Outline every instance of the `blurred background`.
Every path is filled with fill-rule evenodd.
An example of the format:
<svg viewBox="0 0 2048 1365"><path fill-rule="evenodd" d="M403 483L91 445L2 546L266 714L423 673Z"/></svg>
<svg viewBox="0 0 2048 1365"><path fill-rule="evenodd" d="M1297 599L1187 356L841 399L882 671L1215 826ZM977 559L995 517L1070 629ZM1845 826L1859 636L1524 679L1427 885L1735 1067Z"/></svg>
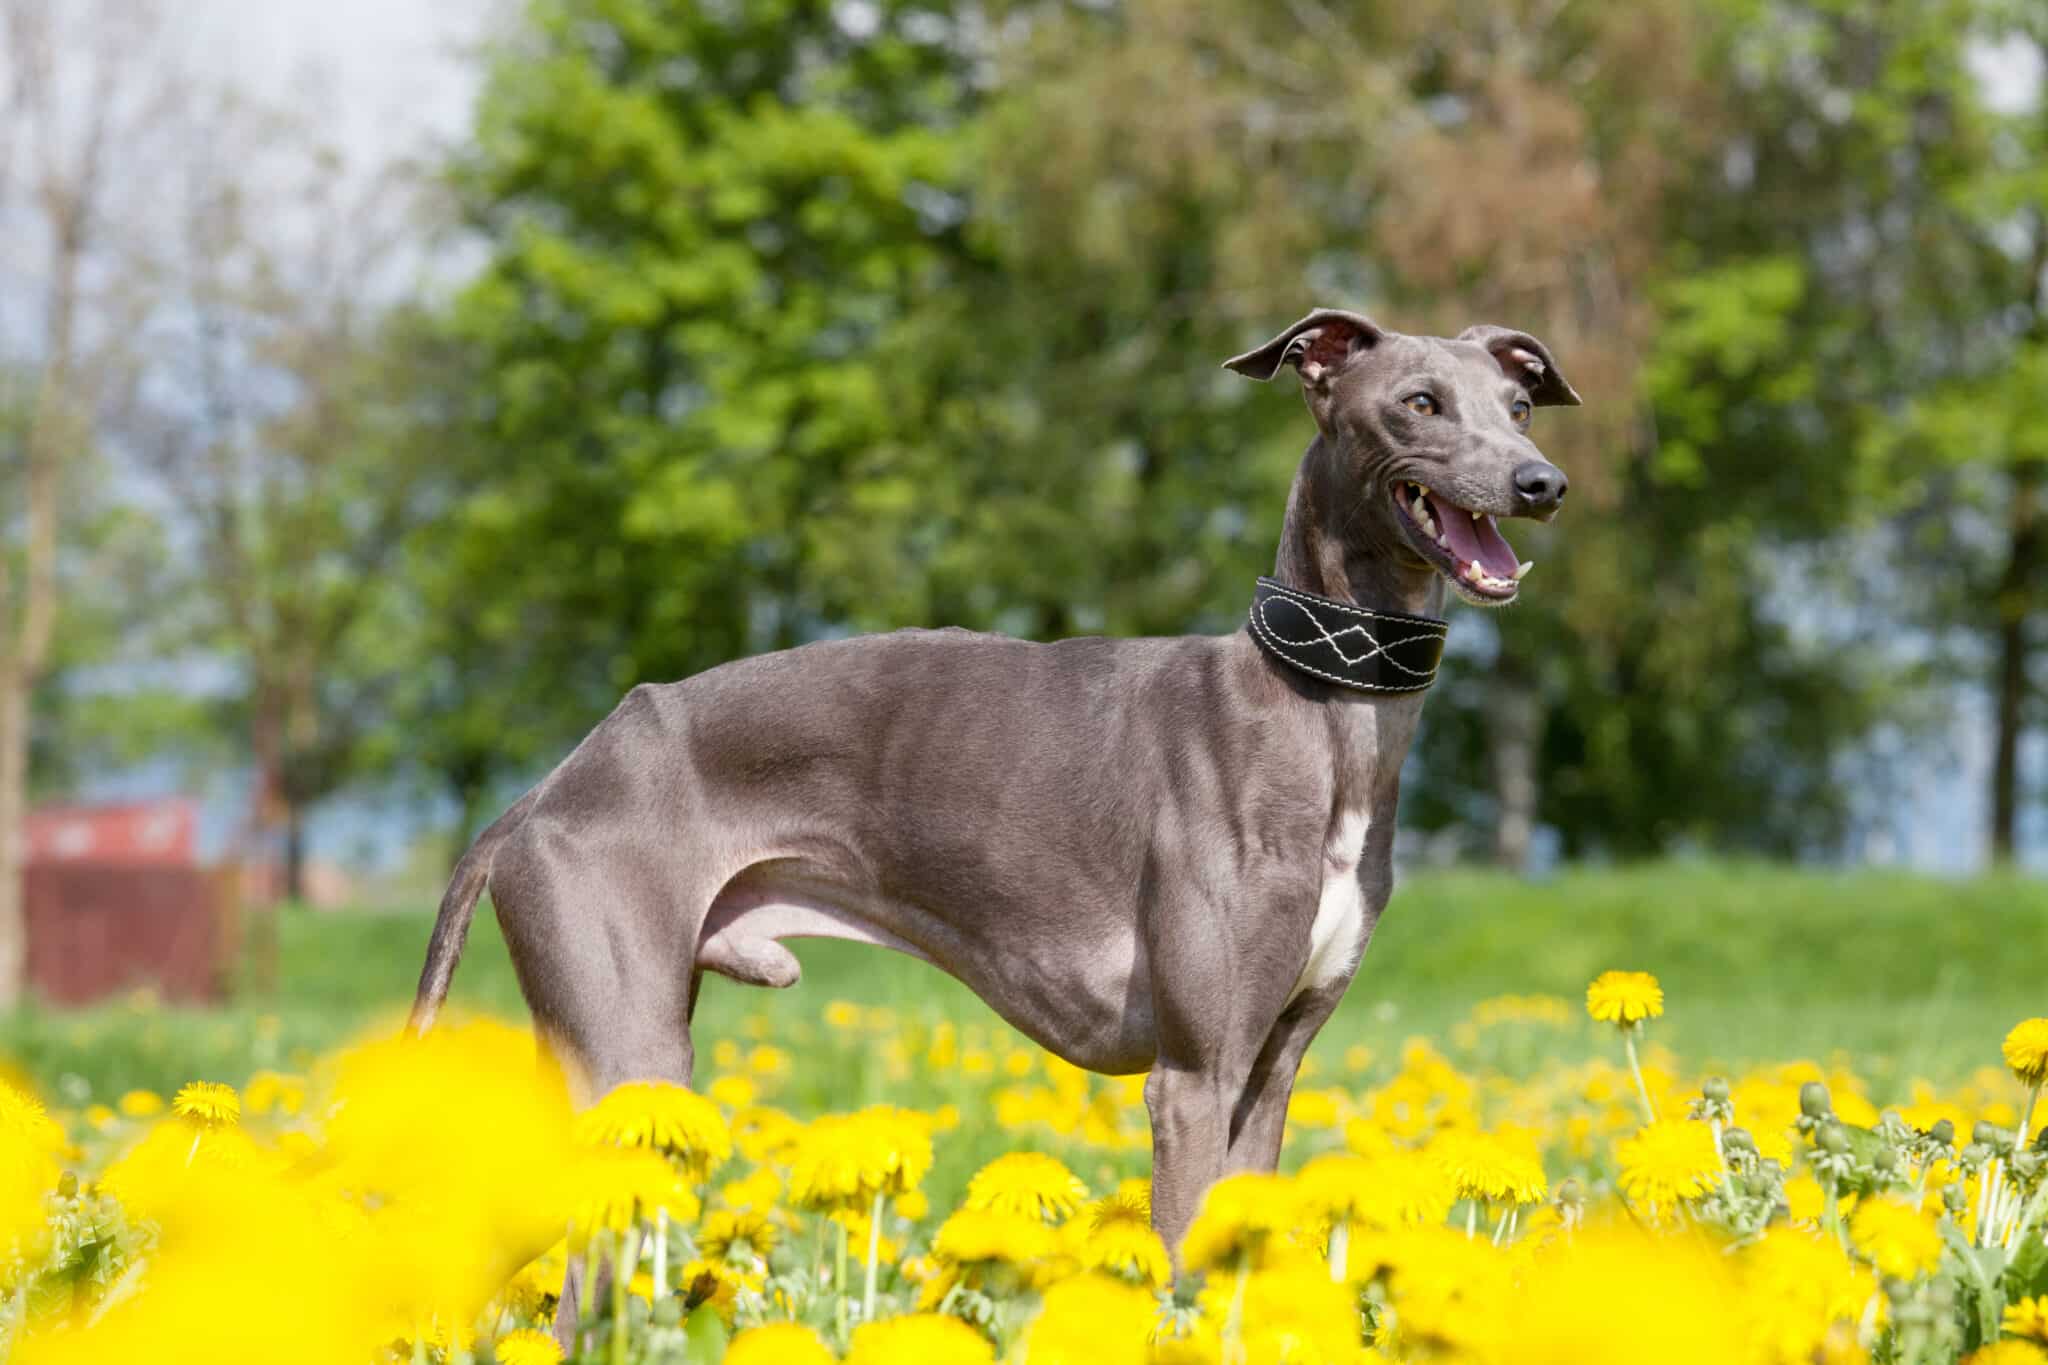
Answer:
<svg viewBox="0 0 2048 1365"><path fill-rule="evenodd" d="M1347 1011L1358 1032L1450 1018L1490 991L1573 991L1607 965L1658 970L1701 1045L1767 1054L1796 1022L1804 1046L1860 1045L1905 1069L1988 1053L2048 972L2043 686L2048 526L2048 9L2027 0L1217 0L357 0L0 0L0 997L3 1044L41 1076L91 1088L282 1059L407 996L446 868L474 834L634 685L836 633L950 623L1035 637L1232 630L1273 551L1286 487L1311 428L1291 386L1249 386L1216 365L1321 303L1359 308L1406 332L1500 321L1543 336L1587 405L1541 417L1537 439L1574 479L1570 515L1509 533L1536 571L1513 611L1455 610L1449 659L1404 783L1403 887ZM840 989L944 995L927 971L817 950L809 1011ZM488 926L461 989L510 1010L518 1000Z"/></svg>

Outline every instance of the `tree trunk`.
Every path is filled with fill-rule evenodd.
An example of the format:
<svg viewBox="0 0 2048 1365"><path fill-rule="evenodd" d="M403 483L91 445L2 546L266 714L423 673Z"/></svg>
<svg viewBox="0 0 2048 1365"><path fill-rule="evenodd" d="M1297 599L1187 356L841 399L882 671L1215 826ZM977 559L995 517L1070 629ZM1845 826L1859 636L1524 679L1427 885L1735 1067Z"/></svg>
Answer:
<svg viewBox="0 0 2048 1365"><path fill-rule="evenodd" d="M2028 688L2028 631L2031 624L2030 600L2044 550L2040 508L2040 471L2028 464L2016 467L2008 511L2009 551L1996 598L1998 651L1995 711L1996 736L1992 771L1990 853L1994 865L2010 864L2014 854L2020 792L2018 753L2024 722Z"/></svg>
<svg viewBox="0 0 2048 1365"><path fill-rule="evenodd" d="M0 1008L10 1009L20 1002L25 986L26 928L23 894L24 838L29 684L12 658L0 661Z"/></svg>
<svg viewBox="0 0 2048 1365"><path fill-rule="evenodd" d="M58 233L48 331L51 349L38 389L25 442L25 540L18 600L9 574L0 567L0 1009L13 1008L25 992L26 932L22 894L30 702L46 663L58 609L56 572L61 468L75 441L70 408L79 258L83 246L75 226L66 220Z"/></svg>
<svg viewBox="0 0 2048 1365"><path fill-rule="evenodd" d="M1497 821L1493 851L1495 864L1508 871L1519 872L1527 868L1536 820L1538 799L1537 755L1543 723L1542 700L1536 688L1505 658L1491 696L1487 716L1489 755L1497 806Z"/></svg>
<svg viewBox="0 0 2048 1365"><path fill-rule="evenodd" d="M285 812L284 897L288 904L303 905L306 893L305 882L306 851L303 806L293 801Z"/></svg>

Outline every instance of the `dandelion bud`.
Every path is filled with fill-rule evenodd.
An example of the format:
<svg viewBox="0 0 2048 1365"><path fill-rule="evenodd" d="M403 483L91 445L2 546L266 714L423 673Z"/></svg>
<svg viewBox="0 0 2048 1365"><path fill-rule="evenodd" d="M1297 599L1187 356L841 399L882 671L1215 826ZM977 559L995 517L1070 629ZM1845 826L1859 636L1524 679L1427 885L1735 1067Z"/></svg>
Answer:
<svg viewBox="0 0 2048 1365"><path fill-rule="evenodd" d="M1954 1124L1950 1119L1944 1118L1937 1121L1928 1131L1928 1136L1935 1142L1945 1146L1953 1144L1955 1135Z"/></svg>
<svg viewBox="0 0 2048 1365"><path fill-rule="evenodd" d="M1557 1185L1555 1196L1556 1201L1560 1206L1573 1207L1583 1202L1583 1192L1577 1179L1568 1177Z"/></svg>
<svg viewBox="0 0 2048 1365"><path fill-rule="evenodd" d="M679 1326L682 1321L682 1305L679 1297L672 1294L662 1298L653 1308L651 1315L651 1321L655 1326L669 1328Z"/></svg>
<svg viewBox="0 0 2048 1365"><path fill-rule="evenodd" d="M1828 1091L1824 1084L1816 1081L1809 1081L1802 1085L1799 1094L1800 1110L1808 1117L1816 1120L1830 1116L1831 1106Z"/></svg>
<svg viewBox="0 0 2048 1365"><path fill-rule="evenodd" d="M1816 1141L1824 1151L1837 1155L1846 1154L1850 1149L1850 1143L1846 1131L1837 1123L1829 1122L1818 1129Z"/></svg>
<svg viewBox="0 0 2048 1365"><path fill-rule="evenodd" d="M1912 1286L1908 1281L1895 1277L1888 1276L1883 1279L1881 1287L1886 1297L1896 1304L1902 1303L1912 1296Z"/></svg>
<svg viewBox="0 0 2048 1365"><path fill-rule="evenodd" d="M1972 1142L1988 1147L1996 1147L2003 1135L1998 1128L1987 1120L1980 1119L1975 1124L1972 1131Z"/></svg>
<svg viewBox="0 0 2048 1365"><path fill-rule="evenodd" d="M1951 1184L1942 1189L1942 1200L1945 1210L1952 1215L1960 1216L1967 1209L1967 1197L1959 1184Z"/></svg>
<svg viewBox="0 0 2048 1365"><path fill-rule="evenodd" d="M1878 1147L1872 1157L1872 1164L1874 1169L1879 1172L1890 1172L1896 1168L1898 1160L1896 1151L1888 1146Z"/></svg>
<svg viewBox="0 0 2048 1365"><path fill-rule="evenodd" d="M2040 1153L2031 1149L2024 1149L2015 1153L2012 1159L2013 1170L2022 1178L2030 1183L2042 1167L2043 1159Z"/></svg>
<svg viewBox="0 0 2048 1365"><path fill-rule="evenodd" d="M1726 1103L1730 1096L1730 1086L1726 1079L1718 1076L1709 1078L1702 1085L1702 1096L1710 1102L1717 1104Z"/></svg>
<svg viewBox="0 0 2048 1365"><path fill-rule="evenodd" d="M1750 1197L1761 1198L1772 1193L1777 1182L1770 1173L1760 1168L1751 1172L1744 1178L1743 1187L1744 1193Z"/></svg>
<svg viewBox="0 0 2048 1365"><path fill-rule="evenodd" d="M58 1194L63 1198L68 1199L74 1197L78 1190L78 1180L76 1174L69 1170L65 1170L60 1178L57 1189Z"/></svg>
<svg viewBox="0 0 2048 1365"><path fill-rule="evenodd" d="M1722 1140L1725 1151L1732 1153L1738 1152L1754 1154L1758 1151L1753 1137L1747 1130L1739 1127L1731 1127L1723 1131Z"/></svg>

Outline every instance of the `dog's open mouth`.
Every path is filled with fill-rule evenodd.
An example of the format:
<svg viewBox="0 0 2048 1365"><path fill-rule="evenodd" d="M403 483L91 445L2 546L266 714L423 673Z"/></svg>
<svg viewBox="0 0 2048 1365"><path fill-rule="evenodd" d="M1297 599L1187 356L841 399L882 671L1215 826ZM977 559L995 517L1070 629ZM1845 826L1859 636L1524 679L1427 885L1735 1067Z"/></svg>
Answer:
<svg viewBox="0 0 2048 1365"><path fill-rule="evenodd" d="M1513 600L1519 591L1519 582L1532 565L1519 562L1491 516L1459 507L1420 483L1405 482L1396 486L1393 497L1410 540L1429 562L1445 575L1466 600L1482 605L1501 605Z"/></svg>

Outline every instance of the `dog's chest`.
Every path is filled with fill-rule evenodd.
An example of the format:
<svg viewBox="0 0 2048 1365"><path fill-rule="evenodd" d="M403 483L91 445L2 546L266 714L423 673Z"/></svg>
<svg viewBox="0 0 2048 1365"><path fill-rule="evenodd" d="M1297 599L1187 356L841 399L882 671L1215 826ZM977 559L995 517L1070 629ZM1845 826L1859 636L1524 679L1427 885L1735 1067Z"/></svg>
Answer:
<svg viewBox="0 0 2048 1365"><path fill-rule="evenodd" d="M1342 812L1334 823L1323 851L1321 891L1310 931L1309 953L1289 1000L1347 977L1356 968L1364 930L1365 908L1359 873L1372 813L1363 809Z"/></svg>

